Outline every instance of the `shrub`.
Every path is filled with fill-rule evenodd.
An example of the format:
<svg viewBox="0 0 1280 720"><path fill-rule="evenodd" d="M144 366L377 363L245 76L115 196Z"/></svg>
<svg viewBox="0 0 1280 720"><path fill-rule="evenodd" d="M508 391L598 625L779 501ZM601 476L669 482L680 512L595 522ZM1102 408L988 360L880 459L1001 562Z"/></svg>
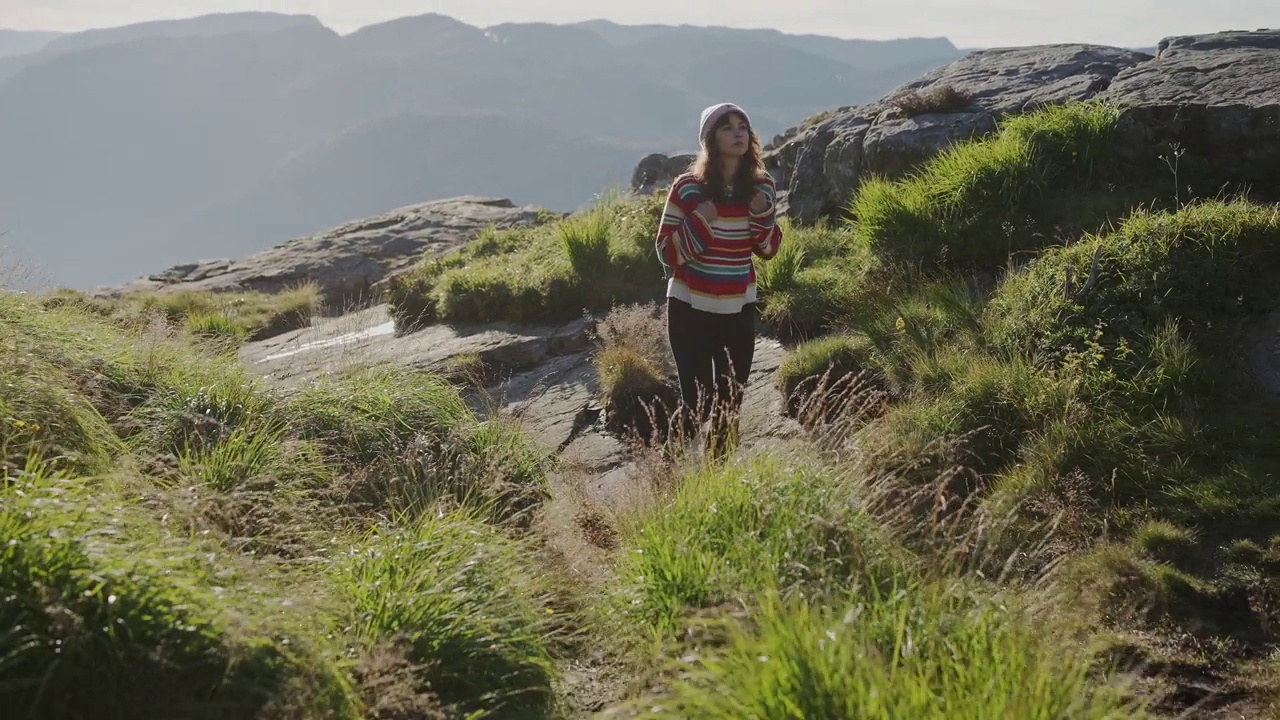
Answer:
<svg viewBox="0 0 1280 720"><path fill-rule="evenodd" d="M1116 544L1104 544L1071 560L1068 569L1069 575L1097 610L1123 625L1169 626L1195 628L1199 634L1230 634L1242 638L1261 633L1258 621L1250 604L1250 589L1233 582L1224 582L1186 571L1134 548Z"/></svg>
<svg viewBox="0 0 1280 720"><path fill-rule="evenodd" d="M851 242L851 234L847 229L793 226L783 217L784 240L778 254L769 261L757 261L757 285L761 302L761 319L766 327L785 341L809 339L838 327L852 309L857 307L864 301L866 276L870 266L866 257Z"/></svg>
<svg viewBox="0 0 1280 720"><path fill-rule="evenodd" d="M387 280L386 297L388 311L394 320L397 333L409 333L439 321L437 285L440 277L448 267L461 266L464 256L460 252L443 258L426 259L410 269L393 275Z"/></svg>
<svg viewBox="0 0 1280 720"><path fill-rule="evenodd" d="M1052 107L1008 119L998 135L958 144L927 161L915 174L896 183L871 177L862 183L852 201L856 238L869 254L888 267L1001 269L1016 255L1044 247L1058 237L1070 237L1082 230L1094 229L1164 195L1153 185L1155 174L1148 177L1111 159L1118 111L1098 104L1074 104Z"/></svg>
<svg viewBox="0 0 1280 720"><path fill-rule="evenodd" d="M1107 422L1093 425L1088 442L1064 458L1098 473L1118 472L1124 496L1158 503L1171 519L1197 526L1236 512L1232 530L1262 532L1280 522L1279 509L1263 488L1264 479L1280 469L1280 459L1259 429L1280 417L1280 401L1258 393L1234 367L1241 321L1280 302L1273 289L1280 274L1280 209L1239 201L1195 203L1174 213L1137 213L1114 233L1049 252L1003 284L989 306L987 323L992 341L1078 383L1085 397L1106 411ZM1068 268L1075 269L1075 293L1065 294L1062 281Z"/></svg>
<svg viewBox="0 0 1280 720"><path fill-rule="evenodd" d="M334 573L334 579L350 606L349 622L356 639L369 646L394 639L407 645L411 660L421 667L422 680L457 717L471 713L514 718L549 718L554 674L543 635L546 625L535 591L525 582L532 562L516 545L492 528L465 515L427 516L408 526L376 529L354 547Z"/></svg>
<svg viewBox="0 0 1280 720"><path fill-rule="evenodd" d="M967 467L983 475L996 473L1026 459L1024 455L1028 442L1052 422L1070 415L1075 397L1072 385L1041 374L1035 367L1023 361L982 354L957 352L939 356L934 367L929 369L924 384L933 389L920 391L891 411L885 419L897 439L895 445L922 449L939 440L961 440Z"/></svg>
<svg viewBox="0 0 1280 720"><path fill-rule="evenodd" d="M859 283L860 277L858 271L843 263L817 264L797 270L793 284L785 289L772 291L762 298L761 319L764 325L781 339L790 342L808 340L836 330L847 321L851 308L857 308L864 299L864 292Z"/></svg>
<svg viewBox="0 0 1280 720"><path fill-rule="evenodd" d="M884 382L874 363L869 342L863 337L842 334L828 336L802 344L788 354L775 372L774 383L781 393L786 411L792 415L799 415L808 420L816 419L815 414L830 420L852 408L851 404L861 399L860 392L867 389L884 390Z"/></svg>
<svg viewBox="0 0 1280 720"><path fill-rule="evenodd" d="M757 288L761 296L795 289L797 283L797 277L805 262L805 247L801 242L784 242L774 257L760 263L757 274Z"/></svg>

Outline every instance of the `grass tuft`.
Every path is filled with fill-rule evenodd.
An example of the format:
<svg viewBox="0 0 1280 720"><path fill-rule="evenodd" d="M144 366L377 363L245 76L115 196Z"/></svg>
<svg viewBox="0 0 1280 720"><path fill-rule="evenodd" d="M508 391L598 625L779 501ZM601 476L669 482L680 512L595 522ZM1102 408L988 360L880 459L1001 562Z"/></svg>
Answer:
<svg viewBox="0 0 1280 720"><path fill-rule="evenodd" d="M908 117L929 113L949 113L968 108L972 101L972 95L949 84L942 84L931 87L925 91L913 90L901 92L890 98L889 102Z"/></svg>
<svg viewBox="0 0 1280 720"><path fill-rule="evenodd" d="M1126 686L1095 682L1087 654L1050 645L1036 625L1001 603L976 601L943 587L884 587L882 590L821 605L771 599L750 620L726 630L725 649L707 658L696 658L687 674L668 695L652 699L638 716L720 719L752 717L787 718L849 717L870 718L925 718L986 717L1115 719L1148 717L1141 704L1126 697Z"/></svg>
<svg viewBox="0 0 1280 720"><path fill-rule="evenodd" d="M1071 237L1083 230L1094 230L1144 204L1150 204L1162 197L1154 185L1156 177L1140 177L1114 160L1118 111L1104 104L1080 103L1055 106L1007 119L997 135L961 143L929 160L909 177L895 182L874 178L865 179L852 200L851 211L856 220L856 242L884 266L929 270L949 268L985 271L1000 270L1021 255Z"/></svg>
<svg viewBox="0 0 1280 720"><path fill-rule="evenodd" d="M646 440L652 438L654 432L666 430L663 421L678 403L677 378L666 335L665 308L654 304L630 304L616 307L597 324L594 331L596 349L593 357L608 427L618 434L634 433Z"/></svg>
<svg viewBox="0 0 1280 720"><path fill-rule="evenodd" d="M388 282L388 304L399 331L404 332L435 322L458 324L506 321L537 324L555 324L578 318L584 311L599 312L618 304L647 301L658 297L664 288L653 245L663 199L657 195L631 200L610 195L601 198L596 205L543 226L486 232L456 253L427 259Z"/></svg>
<svg viewBox="0 0 1280 720"><path fill-rule="evenodd" d="M546 473L551 464L546 452L499 419L479 423L456 387L437 375L398 369L371 369L316 383L293 396L279 409L280 422L288 422L298 438L319 444L327 463L348 475L343 502L377 514L406 512L415 514L430 509L442 500L479 510L498 521L527 522L526 512L546 497Z"/></svg>
<svg viewBox="0 0 1280 720"><path fill-rule="evenodd" d="M42 298L43 305L50 308L72 306L114 321L126 327L144 326L152 317L159 317L175 328L183 328L194 337L239 342L265 339L306 326L323 308L322 291L317 283L309 281L277 293L194 291L190 290L129 292L114 298L97 298L78 291L66 290L53 291Z"/></svg>
<svg viewBox="0 0 1280 720"><path fill-rule="evenodd" d="M9 539L2 547L0 619L8 630L0 641L0 700L23 716L133 718L177 715L196 718L249 717L285 700L297 711L354 718L357 714L333 661L306 648L307 643L283 627L261 635L244 634L232 608L234 595L219 597L212 588L218 583L189 560L195 549L185 544L132 535L155 526L131 509L103 501L103 491L91 492L82 479L38 473L8 480L0 495L0 536Z"/></svg>
<svg viewBox="0 0 1280 720"><path fill-rule="evenodd" d="M374 530L351 549L335 572L334 582L340 587L350 609L350 625L355 637L370 647L394 639L408 650L409 660L422 669L418 676L455 717L471 713L514 718L547 718L552 707L554 671L544 639L545 614L529 583L530 559L517 545L486 524L465 514L425 517L408 526L388 526Z"/></svg>

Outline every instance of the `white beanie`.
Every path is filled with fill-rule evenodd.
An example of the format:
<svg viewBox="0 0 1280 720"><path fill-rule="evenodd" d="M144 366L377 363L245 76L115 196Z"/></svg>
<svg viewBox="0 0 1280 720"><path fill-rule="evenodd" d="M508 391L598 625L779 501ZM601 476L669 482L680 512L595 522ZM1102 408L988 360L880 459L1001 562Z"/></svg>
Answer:
<svg viewBox="0 0 1280 720"><path fill-rule="evenodd" d="M702 110L699 137L699 144L705 145L708 132L728 113L735 112L741 115L750 127L750 120L745 111L735 103L723 102L708 107Z"/></svg>

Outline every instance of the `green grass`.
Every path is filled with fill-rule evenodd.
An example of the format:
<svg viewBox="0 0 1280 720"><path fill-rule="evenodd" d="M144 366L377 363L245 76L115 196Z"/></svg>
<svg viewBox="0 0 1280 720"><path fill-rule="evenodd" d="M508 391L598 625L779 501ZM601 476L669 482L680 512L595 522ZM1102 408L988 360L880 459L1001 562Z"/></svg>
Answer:
<svg viewBox="0 0 1280 720"><path fill-rule="evenodd" d="M138 517L138 508L105 487L89 487L88 480L36 472L8 480L0 494L0 536L5 537L0 574L0 616L7 630L0 642L0 694L5 706L25 716L130 718L180 715L186 717L249 717L283 701L299 711L358 717L334 657L308 648L316 645L283 623L244 616L248 600L236 591L215 594L216 576L193 560L198 548L177 538L166 540L152 518ZM259 625L246 632L246 621Z"/></svg>
<svg viewBox="0 0 1280 720"><path fill-rule="evenodd" d="M1272 544L1280 535L1280 506L1274 490L1280 459L1268 430L1280 422L1280 400L1259 390L1243 367L1243 332L1279 304L1280 208L1247 200L1190 198L1170 192L1171 175L1117 166L1115 110L1095 105L1074 105L1012 118L995 137L956 146L900 182L866 182L852 200L855 217L833 258L859 257L857 292L833 308L809 301L840 322L796 347L779 369L775 383L785 392L811 383L825 370L867 372L889 403L867 422L844 424L829 416L821 439L857 457L869 473L927 485L949 473L953 480L938 489L948 503L970 502L988 516L1013 518L989 537L994 557L1007 557L1031 543L1011 567L1023 575L1064 562L1074 574L1068 584L1087 591L1094 626L1143 628L1133 641L1166 658L1180 638L1243 649L1225 653L1227 666L1271 647L1270 625L1280 604L1269 574ZM768 280L770 287L794 289L808 254L783 261ZM855 277L838 260L821 265L829 272Z"/></svg>
<svg viewBox="0 0 1280 720"><path fill-rule="evenodd" d="M1082 353L1095 344L1114 355L1123 339L1132 344L1139 333L1152 333L1169 322L1203 342L1202 351L1219 348L1235 329L1231 322L1274 307L1280 294L1275 288L1280 276L1280 207L1236 200L1196 202L1173 213L1138 212L1130 216L1112 233L1085 236L1076 243L1044 253L1026 272L1012 277L993 299L991 307L997 340L1024 352L1056 355L1058 361L1071 352ZM1073 292L1069 297L1063 285L1068 268L1074 273ZM1098 259L1095 283L1085 291L1095 254Z"/></svg>
<svg viewBox="0 0 1280 720"><path fill-rule="evenodd" d="M867 280L872 266L864 250L853 242L853 234L849 229L824 225L811 227L794 225L786 218L781 218L783 241L778 254L771 260L757 260L757 281L763 325L772 334L788 342L809 339L838 329L847 319L849 308L860 306L872 296L874 288Z"/></svg>
<svg viewBox="0 0 1280 720"><path fill-rule="evenodd" d="M850 202L851 213L856 219L856 242L886 268L997 270L1006 266L1010 258L1100 227L1140 205L1168 206L1177 199L1163 196L1168 183L1153 170L1158 151L1152 150L1152 166L1136 168L1121 165L1116 159L1118 109L1103 105L1081 103L1056 106L1006 119L998 135L957 144L928 161L909 177L897 182L874 178L866 179Z"/></svg>
<svg viewBox="0 0 1280 720"><path fill-rule="evenodd" d="M625 527L611 618L640 648L653 647L671 660L658 664L668 676L634 703L637 716L670 717L1142 717L1120 691L1094 675L1088 650L1063 635L1052 643L1018 598L1032 598L1032 592L999 597L979 581L952 574L958 566L923 553L897 529L927 521L903 514L890 489L860 480L857 468L789 455L755 455L739 464L700 467L681 477L671 500Z"/></svg>
<svg viewBox="0 0 1280 720"><path fill-rule="evenodd" d="M530 581L531 557L526 550L482 521L461 514L426 518L409 527L391 527L376 529L351 548L334 572L347 604L355 637L370 644L393 636L411 648L411 660L425 668L425 679L443 704L462 713L481 711L495 717L546 718L552 710L554 669L545 641L548 619Z"/></svg>
<svg viewBox="0 0 1280 720"><path fill-rule="evenodd" d="M656 196L634 200L605 196L596 205L562 219L536 227L486 231L462 249L444 256L427 258L410 271L393 278L388 287L388 302L398 329L404 331L435 322L463 324L505 321L539 324L564 322L581 316L584 311L603 311L615 305L658 298L665 288L653 245L663 198Z"/></svg>
<svg viewBox="0 0 1280 720"><path fill-rule="evenodd" d="M1234 516L1233 532L1269 533L1280 528L1280 518L1267 479L1280 469L1280 458L1262 430L1278 417L1280 401L1258 392L1239 368L1242 323L1280 303L1272 279L1280 277L1280 209L1240 201L1195 203L1173 214L1138 213L1114 232L1046 253L1024 272L1011 278L992 299L986 320L992 344L1029 359L1049 375L1074 384L1097 420L1066 450L1065 462L1080 463L1094 472L1119 471L1119 498L1155 503L1180 522L1212 525ZM1066 267L1076 267L1086 277L1096 251L1098 262L1095 284L1084 293L1068 298L1060 286Z"/></svg>
<svg viewBox="0 0 1280 720"><path fill-rule="evenodd" d="M670 696L655 698L639 716L719 719L742 718L981 718L1147 718L1142 705L1126 697L1122 687L1102 685L1092 678L1087 655L1045 642L1045 635L1018 613L994 601L976 601L944 588L925 586L833 600L831 604L768 600L750 622L727 631L726 648L710 658L695 660L688 678L677 683Z"/></svg>
<svg viewBox="0 0 1280 720"><path fill-rule="evenodd" d="M0 294L7 352L0 358L1 443L7 460L0 496L3 566L0 577L0 704L42 717L364 717L411 710L426 718L471 711L499 715L519 707L524 717L549 717L552 677L538 560L514 536L543 497L548 458L513 425L476 419L454 388L436 376L403 372L355 373L283 396L249 380L234 359L175 328L122 323L80 303L50 303L15 294ZM388 594L387 581L398 576L411 584Z"/></svg>
<svg viewBox="0 0 1280 720"><path fill-rule="evenodd" d="M173 326L182 328L194 337L226 341L236 344L249 340L261 340L307 326L322 309L323 301L319 286L313 282L307 282L279 293L194 291L188 290L166 292L140 291L127 293L117 298L96 298L77 291L57 290L41 298L47 307L74 305L125 325L143 325L152 317L159 317Z"/></svg>
<svg viewBox="0 0 1280 720"><path fill-rule="evenodd" d="M378 513L419 512L436 506L443 499L474 508L501 522L513 520L546 497L545 478L553 460L512 427L500 421L478 422L455 387L437 375L395 369L362 370L341 378L321 381L290 397L277 411L281 422L288 422L297 438L316 443L329 466L342 470L349 484L343 503Z"/></svg>
<svg viewBox="0 0 1280 720"><path fill-rule="evenodd" d="M779 459L757 458L747 465L718 469L710 467L684 477L672 503L635 532L621 555L619 609L638 631L660 638L677 636L693 611L739 604L763 587L776 586L799 592L819 592L874 578L891 578L896 549L881 534L873 519L842 503L820 468L789 464Z"/></svg>
<svg viewBox="0 0 1280 720"><path fill-rule="evenodd" d="M686 717L1147 717L1144 698L1174 701L1192 666L1268 684L1280 588L1278 399L1259 392L1238 370L1240 330L1277 305L1277 208L1243 201L1171 199L1169 176L1118 173L1110 108L1082 104L1010 119L997 137L956 147L901 182L864 184L852 225L785 228L784 252L758 266L765 325L798 344L774 378L783 395L802 394L825 371L866 374L855 423L820 390L802 415L809 436L740 447L726 457L636 456L625 485L634 506L608 508L595 495L623 473L580 477L500 416L481 421L449 377L403 369L352 369L283 392L250 380L227 348L255 335L247 304L194 295L116 301L0 294L0 445L5 463L0 493L0 704L44 717L558 717L610 707L640 715ZM557 322L611 309L597 328L596 371L610 410L673 385L658 297L663 289L652 245L661 197L616 201L532 228L484 232L459 253L427 260L392 284L391 304L401 331L423 322ZM1145 685L1112 664L1128 644L1156 662Z"/></svg>

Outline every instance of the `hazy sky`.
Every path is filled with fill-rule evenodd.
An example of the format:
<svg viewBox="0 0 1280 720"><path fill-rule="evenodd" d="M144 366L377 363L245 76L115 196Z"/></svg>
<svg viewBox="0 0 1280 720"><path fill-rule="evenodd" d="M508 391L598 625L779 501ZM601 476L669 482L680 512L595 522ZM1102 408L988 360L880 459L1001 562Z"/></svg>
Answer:
<svg viewBox="0 0 1280 720"><path fill-rule="evenodd" d="M1062 42L1090 42L1134 46L1152 45L1167 35L1280 26L1280 3L1275 0L1070 0L1036 8L1036 0L257 0L0 0L0 27L68 31L216 12L259 10L314 15L339 32L400 16L439 12L479 26L509 21L564 22L603 17L622 23L655 23L767 27L783 31L876 39L909 36L947 36L960 47Z"/></svg>

